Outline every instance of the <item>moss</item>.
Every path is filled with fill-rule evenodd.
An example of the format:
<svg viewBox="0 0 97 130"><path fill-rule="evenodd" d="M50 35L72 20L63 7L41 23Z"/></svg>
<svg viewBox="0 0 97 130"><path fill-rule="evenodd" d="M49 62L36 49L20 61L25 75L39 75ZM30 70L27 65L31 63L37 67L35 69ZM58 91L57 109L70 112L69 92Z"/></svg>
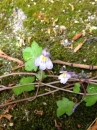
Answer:
<svg viewBox="0 0 97 130"><path fill-rule="evenodd" d="M97 40L90 43L85 43L80 50L76 53L60 44L60 40L67 38L72 41L73 36L77 33L81 33L83 29L86 30L86 36L79 39L73 43L74 48L81 42L86 38L94 37L97 33L97 30L92 30L93 34L91 36L89 33L89 29L86 28L89 23L93 26L96 26L96 20L87 21L88 13L91 13L91 15L96 15L97 10L96 12L97 4L92 5L90 0L85 1L85 0L81 1L75 0L76 1L70 0L66 1L61 0L57 0L53 3L49 1L43 0L33 0L35 1L27 0L23 0L25 1L19 0L17 1L7 0L0 1L0 13L3 13L4 16L0 18L0 29L5 33L0 35L0 49L9 55L17 58L22 59L22 50L25 46L19 49L16 45L16 39L6 39L3 35L12 30L5 29L9 27L8 23L8 19L12 12L14 7L18 7L22 9L27 16L27 20L24 21L24 26L30 31L31 41L35 40L38 43L44 48L49 46L50 51L52 60L59 59L68 62L84 64L90 64L97 65ZM85 104L83 103L77 108L74 114L69 117L66 114L59 118L56 117L56 108L57 110L56 101L65 96L72 100L74 98L80 100L81 96L66 93L61 91L54 94L54 97L51 95L38 98L31 102L18 103L16 107L10 112L13 116L11 121L14 122L14 126L12 128L7 125L6 128L8 130L27 130L25 129L32 130L56 130L54 122L55 119L62 123L63 130L70 130L68 129L75 130L79 129L81 130L85 129L97 115L96 108L97 108L97 104L91 107L85 107ZM21 77L15 76L9 78L4 78L1 82L6 85L13 82L14 83L18 83ZM0 69L0 73L2 74L6 72L11 72L11 68L8 69L9 65L8 66L9 61L5 62L7 60L0 60L3 65ZM13 94L12 91L1 92L1 98L0 96L1 104L5 99L10 99ZM57 35L54 34L52 25L55 19L59 18L55 25L58 25L58 28L56 29ZM62 25L66 26L66 33L60 36L59 28ZM62 65L54 65L54 70L53 68L54 73L59 74L59 71ZM80 72L81 69L69 67L67 65L67 70L70 71ZM44 113L43 116L37 115L34 113L35 109L39 110L43 110ZM16 99L25 98L23 94L19 97L15 96ZM27 93L27 96L31 96L35 93L29 92L31 93ZM74 12L69 4L70 2L74 7ZM25 113L25 109L29 111L28 117ZM12 67L14 67L16 63L11 62ZM47 33L49 27L51 30L50 34ZM40 93L44 92L44 89L40 89ZM46 102L47 104L45 107L42 102ZM40 18L41 13L43 13L43 17ZM17 71L24 71L24 69L20 69ZM90 70L85 70L86 72L90 72ZM29 34L26 34L26 38L27 38ZM26 41L26 45L28 45L27 40ZM77 20L80 23L76 23ZM86 62L83 62L85 58ZM77 126L80 125L80 128ZM30 5L30 7L27 6ZM35 4L36 1L36 6Z"/></svg>

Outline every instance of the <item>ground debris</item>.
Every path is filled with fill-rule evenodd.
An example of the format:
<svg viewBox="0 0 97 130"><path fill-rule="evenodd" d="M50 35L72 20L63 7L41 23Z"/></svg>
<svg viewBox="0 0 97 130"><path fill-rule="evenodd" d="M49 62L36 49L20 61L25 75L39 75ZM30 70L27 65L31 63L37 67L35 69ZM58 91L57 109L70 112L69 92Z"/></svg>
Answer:
<svg viewBox="0 0 97 130"><path fill-rule="evenodd" d="M85 42L86 41L83 42L78 44L78 45L74 50L74 52L76 52L82 47Z"/></svg>
<svg viewBox="0 0 97 130"><path fill-rule="evenodd" d="M3 118L5 118L9 120L9 122L12 117L12 115L10 114L3 114L1 115L0 116L0 120Z"/></svg>
<svg viewBox="0 0 97 130"><path fill-rule="evenodd" d="M87 130L97 130L97 117L92 123Z"/></svg>
<svg viewBox="0 0 97 130"><path fill-rule="evenodd" d="M72 39L74 41L75 41L81 37L82 37L82 33L79 33L75 35Z"/></svg>
<svg viewBox="0 0 97 130"><path fill-rule="evenodd" d="M73 5L69 3L69 5L72 9L73 12L74 10L74 6Z"/></svg>

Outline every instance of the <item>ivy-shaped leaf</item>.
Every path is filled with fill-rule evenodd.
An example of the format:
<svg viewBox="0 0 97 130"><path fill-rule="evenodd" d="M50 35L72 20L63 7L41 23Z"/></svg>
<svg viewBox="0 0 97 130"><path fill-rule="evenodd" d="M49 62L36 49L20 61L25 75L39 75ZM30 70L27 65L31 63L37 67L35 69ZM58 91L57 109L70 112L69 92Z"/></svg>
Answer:
<svg viewBox="0 0 97 130"><path fill-rule="evenodd" d="M30 71L34 70L35 72L37 70L37 66L34 65L34 60L32 58L26 62L25 65L25 70Z"/></svg>
<svg viewBox="0 0 97 130"><path fill-rule="evenodd" d="M94 105L97 101L97 95L92 95L88 96L85 96L87 97L83 100L86 102L86 106L90 106ZM88 94L97 93L97 85L91 84L88 86L87 92Z"/></svg>
<svg viewBox="0 0 97 130"><path fill-rule="evenodd" d="M44 74L46 73L45 72L41 70L39 71L38 72L36 76L40 81L42 77L43 80L44 79L48 76ZM42 74L41 75L41 73L42 73Z"/></svg>
<svg viewBox="0 0 97 130"><path fill-rule="evenodd" d="M13 92L18 96L19 95L23 92L26 92L34 90L34 85L32 84L31 85L27 85L21 86L14 88L13 87ZM35 77L23 77L20 81L20 85L27 84L27 83L31 83L35 80ZM16 86L18 86L17 84Z"/></svg>
<svg viewBox="0 0 97 130"><path fill-rule="evenodd" d="M42 47L41 47L34 41L33 40L31 47L26 47L23 51L23 59L26 61L25 66L25 70L30 71L34 70L35 72L37 69L37 68L34 63L36 58L41 55L42 51Z"/></svg>
<svg viewBox="0 0 97 130"><path fill-rule="evenodd" d="M79 83L75 83L74 88L73 89L74 93L78 94L80 91L80 84Z"/></svg>
<svg viewBox="0 0 97 130"><path fill-rule="evenodd" d="M71 101L67 98L64 98L63 96L62 100L58 100L57 103L58 108L57 109L57 117L61 116L66 113L67 115L71 115L72 113L73 107L75 103Z"/></svg>

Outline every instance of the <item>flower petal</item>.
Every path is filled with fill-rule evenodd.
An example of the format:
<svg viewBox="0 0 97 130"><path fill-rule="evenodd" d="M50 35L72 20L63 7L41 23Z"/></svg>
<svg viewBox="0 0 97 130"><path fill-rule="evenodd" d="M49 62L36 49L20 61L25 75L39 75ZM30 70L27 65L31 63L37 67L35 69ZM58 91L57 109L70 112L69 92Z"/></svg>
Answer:
<svg viewBox="0 0 97 130"><path fill-rule="evenodd" d="M71 78L71 75L69 73L66 73L66 78L69 78L67 79Z"/></svg>
<svg viewBox="0 0 97 130"><path fill-rule="evenodd" d="M35 66L39 66L40 64L40 59L41 61L40 57L40 56L36 58L35 61Z"/></svg>
<svg viewBox="0 0 97 130"><path fill-rule="evenodd" d="M41 62L39 66L39 69L44 70L46 69L46 64L43 62Z"/></svg>
<svg viewBox="0 0 97 130"><path fill-rule="evenodd" d="M49 58L48 58L46 62L46 65L47 69L52 69L53 68L53 64Z"/></svg>
<svg viewBox="0 0 97 130"><path fill-rule="evenodd" d="M63 78L59 81L64 84L68 81L68 78Z"/></svg>
<svg viewBox="0 0 97 130"><path fill-rule="evenodd" d="M46 50L45 48L42 52L42 56L43 54L44 56L49 57L50 55L51 54L47 51Z"/></svg>
<svg viewBox="0 0 97 130"><path fill-rule="evenodd" d="M62 74L58 76L58 79L61 79L63 77Z"/></svg>

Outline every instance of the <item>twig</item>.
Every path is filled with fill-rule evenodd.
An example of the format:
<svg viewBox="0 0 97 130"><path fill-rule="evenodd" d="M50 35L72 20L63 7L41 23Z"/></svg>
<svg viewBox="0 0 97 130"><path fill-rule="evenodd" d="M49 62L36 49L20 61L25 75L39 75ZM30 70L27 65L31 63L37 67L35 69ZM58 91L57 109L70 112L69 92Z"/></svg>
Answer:
<svg viewBox="0 0 97 130"><path fill-rule="evenodd" d="M4 107L4 106L7 106L15 103L23 102L23 101L28 101L28 100L31 100L34 99L35 96L32 97L26 98L25 99L20 99L20 100L13 101L8 103L2 104L0 105L0 108ZM53 91L50 91L42 94L43 94L37 95L37 97L42 97L42 96L48 95L48 94L54 93L54 92L57 92L57 91L62 90L62 91L65 91L65 89L62 88L58 88L56 87L57 89L53 90ZM94 93L94 94L86 94L87 97L89 95L89 96L92 96L92 95L97 95L97 93ZM47 85L47 86L54 88L55 86L49 85L49 84L44 84L44 85ZM75 93L73 91L67 91L67 92ZM83 95L84 93L78 93L79 95ZM42 83L43 84L43 83Z"/></svg>
<svg viewBox="0 0 97 130"><path fill-rule="evenodd" d="M43 83L40 84L42 84L50 87L53 88L64 91L72 93L75 93L72 91L67 89L61 88L51 85ZM86 96L88 96L97 95L97 93L94 93L90 94L86 94ZM77 93L80 95L84 95L84 93Z"/></svg>
<svg viewBox="0 0 97 130"><path fill-rule="evenodd" d="M64 65L68 65L68 66L80 68L93 70L97 69L97 66L90 65L80 64L72 63L66 62L59 60L54 60L53 63L55 63Z"/></svg>
<svg viewBox="0 0 97 130"><path fill-rule="evenodd" d="M11 60L20 64L21 66L24 62L16 58L11 57L9 56L1 50L0 51L0 57L7 59L7 60Z"/></svg>
<svg viewBox="0 0 97 130"><path fill-rule="evenodd" d="M17 72L15 73L6 74L1 76L0 75L0 79L10 76L19 75L34 75L35 77L36 73L32 73L24 72Z"/></svg>
<svg viewBox="0 0 97 130"><path fill-rule="evenodd" d="M16 70L25 66L25 64L21 64L23 65L19 65L13 68L12 67L12 71Z"/></svg>

